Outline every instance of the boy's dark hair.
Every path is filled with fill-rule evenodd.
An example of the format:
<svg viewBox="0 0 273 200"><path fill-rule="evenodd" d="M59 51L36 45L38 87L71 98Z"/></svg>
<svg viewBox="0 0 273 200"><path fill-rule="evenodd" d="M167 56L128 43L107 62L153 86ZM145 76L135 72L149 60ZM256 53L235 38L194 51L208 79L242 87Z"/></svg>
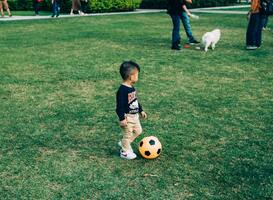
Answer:
<svg viewBox="0 0 273 200"><path fill-rule="evenodd" d="M138 64L132 61L124 61L120 66L120 74L123 80L127 80L128 78L131 74L134 69L135 69L139 70L137 71L140 72L140 68Z"/></svg>

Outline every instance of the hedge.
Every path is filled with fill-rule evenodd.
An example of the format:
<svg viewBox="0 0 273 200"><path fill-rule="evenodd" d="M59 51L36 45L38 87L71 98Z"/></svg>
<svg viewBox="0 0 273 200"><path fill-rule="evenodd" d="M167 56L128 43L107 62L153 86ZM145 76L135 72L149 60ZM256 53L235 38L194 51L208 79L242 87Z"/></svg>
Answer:
<svg viewBox="0 0 273 200"><path fill-rule="evenodd" d="M205 7L209 7L222 6L234 4L238 1L236 0L193 0L193 1L192 5L187 6L190 8ZM167 0L142 0L140 7L143 8L156 8L165 9L167 6Z"/></svg>
<svg viewBox="0 0 273 200"><path fill-rule="evenodd" d="M88 0L88 6L87 11L90 12L103 12L124 11L128 11L133 10L140 7L141 0ZM9 6L12 11L15 10L33 10L32 1L33 0L8 0ZM70 12L71 6L72 5L71 0L61 0L61 12ZM39 4L40 6L40 10L50 11L51 9L51 0L45 0Z"/></svg>
<svg viewBox="0 0 273 200"><path fill-rule="evenodd" d="M139 7L141 2L141 0L90 0L89 3L89 5L91 12L104 12L121 11L125 11L134 10L134 9Z"/></svg>
<svg viewBox="0 0 273 200"><path fill-rule="evenodd" d="M167 4L167 0L88 0L88 5L87 12L105 12L122 11L126 11L133 10L140 7L143 8L166 8ZM233 4L237 2L237 0L193 0L193 4L188 6L189 8L198 7L208 7L228 5ZM32 0L8 0L9 6L11 10L33 10L32 4ZM61 0L61 12L69 12L72 4L70 0ZM40 10L44 10L51 11L51 0L45 0L40 3Z"/></svg>

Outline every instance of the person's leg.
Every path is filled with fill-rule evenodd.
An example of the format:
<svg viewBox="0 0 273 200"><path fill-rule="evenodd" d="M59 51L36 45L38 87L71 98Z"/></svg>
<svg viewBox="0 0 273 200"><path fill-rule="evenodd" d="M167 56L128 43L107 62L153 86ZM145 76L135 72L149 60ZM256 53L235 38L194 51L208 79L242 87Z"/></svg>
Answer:
<svg viewBox="0 0 273 200"><path fill-rule="evenodd" d="M39 13L38 7L38 3L37 0L33 0L33 8L35 12L35 15L38 15Z"/></svg>
<svg viewBox="0 0 273 200"><path fill-rule="evenodd" d="M85 1L81 1L81 3L82 9L81 7L82 12L86 13L87 11L87 2Z"/></svg>
<svg viewBox="0 0 273 200"><path fill-rule="evenodd" d="M122 150L126 152L129 151L130 151L131 147L130 145L131 143L131 138L133 135L133 128L132 124L128 123L127 126L126 126L122 128L123 130L123 137L121 141L122 146Z"/></svg>
<svg viewBox="0 0 273 200"><path fill-rule="evenodd" d="M4 13L2 5L2 1L0 1L0 6L1 16L4 17Z"/></svg>
<svg viewBox="0 0 273 200"><path fill-rule="evenodd" d="M249 46L254 46L255 44L255 39L256 41L255 37L257 26L257 15L260 15L258 14L251 14L249 21L249 22L246 35L246 45Z"/></svg>
<svg viewBox="0 0 273 200"><path fill-rule="evenodd" d="M59 2L56 2L57 16L57 18L60 14L60 6Z"/></svg>
<svg viewBox="0 0 273 200"><path fill-rule="evenodd" d="M52 17L56 16L55 15L55 3L57 2L53 1L52 8Z"/></svg>
<svg viewBox="0 0 273 200"><path fill-rule="evenodd" d="M8 13L9 16L11 17L12 16L7 2L6 0L3 2L5 8Z"/></svg>
<svg viewBox="0 0 273 200"><path fill-rule="evenodd" d="M79 15L83 15L84 14L81 10L81 1L80 0L76 0L77 6L77 10Z"/></svg>
<svg viewBox="0 0 273 200"><path fill-rule="evenodd" d="M179 15L171 15L173 25L172 36L172 48L179 47L180 41L180 19Z"/></svg>
<svg viewBox="0 0 273 200"><path fill-rule="evenodd" d="M194 38L191 30L190 19L186 12L183 12L181 16L182 23L184 27L184 29L188 38L190 43L195 41L195 38Z"/></svg>
<svg viewBox="0 0 273 200"><path fill-rule="evenodd" d="M140 122L139 117L137 114L134 120L135 124L133 128L134 133L130 139L131 140L131 144L142 132L142 128Z"/></svg>
<svg viewBox="0 0 273 200"><path fill-rule="evenodd" d="M131 147L131 137L132 139L135 123L135 118L129 115L127 116L126 117L127 121L127 125L124 127L123 128L123 137L121 141L121 145L122 149L120 152L120 157L122 158L129 159L133 159L137 157L135 153L133 151Z"/></svg>
<svg viewBox="0 0 273 200"><path fill-rule="evenodd" d="M256 37L254 38L256 38L255 42L255 46L260 47L262 42L262 35L263 25L265 24L263 24L265 16L259 15L257 17L257 24L256 35L255 33Z"/></svg>
<svg viewBox="0 0 273 200"><path fill-rule="evenodd" d="M265 28L267 28L268 20L269 16L267 15L266 14L263 18L263 28L267 29Z"/></svg>
<svg viewBox="0 0 273 200"><path fill-rule="evenodd" d="M80 0L80 5L81 5L80 9L84 14L84 1Z"/></svg>

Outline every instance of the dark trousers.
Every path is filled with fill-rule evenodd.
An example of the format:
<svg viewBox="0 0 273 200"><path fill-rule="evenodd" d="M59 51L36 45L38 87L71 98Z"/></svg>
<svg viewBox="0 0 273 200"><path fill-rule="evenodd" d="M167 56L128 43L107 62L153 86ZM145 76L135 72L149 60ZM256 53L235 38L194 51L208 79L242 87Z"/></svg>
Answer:
<svg viewBox="0 0 273 200"><path fill-rule="evenodd" d="M38 0L33 0L33 8L35 12L36 15L40 14L39 13L39 2L36 1Z"/></svg>
<svg viewBox="0 0 273 200"><path fill-rule="evenodd" d="M172 19L173 26L172 37L172 42L173 44L181 42L180 41L180 20L181 20L185 30L187 36L189 40L189 42L191 42L195 40L192 33L191 29L190 22L188 15L184 12L180 13L182 14L172 14L170 15Z"/></svg>
<svg viewBox="0 0 273 200"><path fill-rule="evenodd" d="M253 13L255 14L251 14L247 30L246 37L246 45L249 46L255 46L259 47L261 46L262 36L263 20L265 16L263 16L258 13Z"/></svg>
<svg viewBox="0 0 273 200"><path fill-rule="evenodd" d="M59 16L60 10L60 6L58 2L56 1L54 1L52 5L52 16L57 15L55 16Z"/></svg>
<svg viewBox="0 0 273 200"><path fill-rule="evenodd" d="M268 23L268 20L269 16L267 14L263 19L263 28L266 28Z"/></svg>
<svg viewBox="0 0 273 200"><path fill-rule="evenodd" d="M87 1L80 1L81 3L81 11L85 13L87 12Z"/></svg>

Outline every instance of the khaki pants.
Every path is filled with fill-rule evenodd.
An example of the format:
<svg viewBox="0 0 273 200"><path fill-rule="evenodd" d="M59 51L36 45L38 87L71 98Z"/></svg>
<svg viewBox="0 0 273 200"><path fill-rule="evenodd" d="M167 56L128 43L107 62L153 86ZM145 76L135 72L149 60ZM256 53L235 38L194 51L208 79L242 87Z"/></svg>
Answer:
<svg viewBox="0 0 273 200"><path fill-rule="evenodd" d="M127 126L123 127L122 126L123 132L123 137L121 141L122 143L122 149L123 151L127 151L130 150L130 145L135 139L137 137L142 133L142 129L139 118L139 114L127 114L125 115L127 122Z"/></svg>

